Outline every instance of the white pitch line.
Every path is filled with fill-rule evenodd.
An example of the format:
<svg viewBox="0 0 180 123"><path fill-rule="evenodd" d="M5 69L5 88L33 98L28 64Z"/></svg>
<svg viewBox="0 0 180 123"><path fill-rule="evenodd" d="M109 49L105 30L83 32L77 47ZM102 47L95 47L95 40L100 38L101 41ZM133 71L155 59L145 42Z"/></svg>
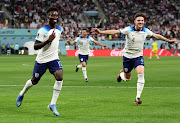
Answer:
<svg viewBox="0 0 180 123"><path fill-rule="evenodd" d="M133 87L119 86L64 86L62 87L76 88L136 88L138 87ZM18 87L23 86L25 85L0 85L0 87ZM161 89L166 88L168 89L169 88L173 88L180 89L180 87L143 87L146 88L163 88ZM49 86L47 85L48 86L44 85L45 86L41 85L39 86L38 84L36 87L52 87L54 86Z"/></svg>

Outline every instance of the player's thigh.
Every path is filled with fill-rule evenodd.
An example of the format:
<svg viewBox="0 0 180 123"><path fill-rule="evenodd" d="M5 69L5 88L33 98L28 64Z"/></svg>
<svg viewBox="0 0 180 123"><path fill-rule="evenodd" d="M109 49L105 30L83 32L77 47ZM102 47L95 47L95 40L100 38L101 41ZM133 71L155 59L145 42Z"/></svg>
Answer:
<svg viewBox="0 0 180 123"><path fill-rule="evenodd" d="M153 49L152 51L153 53L157 53L157 49Z"/></svg>
<svg viewBox="0 0 180 123"><path fill-rule="evenodd" d="M33 73L32 81L34 85L38 83L38 82L42 76L46 71L48 67L48 63L43 63L41 64L36 61L34 66Z"/></svg>
<svg viewBox="0 0 180 123"><path fill-rule="evenodd" d="M134 64L132 60L132 59L127 58L123 56L123 69L125 74L128 75L130 75L127 73L131 73L132 69L134 68Z"/></svg>
<svg viewBox="0 0 180 123"><path fill-rule="evenodd" d="M135 59L134 58L134 62L135 66L134 66L136 70L137 74L144 74L144 61L143 56L141 56L139 57Z"/></svg>
<svg viewBox="0 0 180 123"><path fill-rule="evenodd" d="M57 60L51 61L49 65L49 69L50 73L52 73L57 81L59 81L63 80L63 70L61 61L58 59Z"/></svg>
<svg viewBox="0 0 180 123"><path fill-rule="evenodd" d="M135 68L138 75L139 74L144 74L144 66L140 65Z"/></svg>
<svg viewBox="0 0 180 123"><path fill-rule="evenodd" d="M83 55L79 54L79 59L81 63L84 62L86 63L87 66L88 58L90 56L86 55ZM82 65L83 65L83 64L82 63Z"/></svg>

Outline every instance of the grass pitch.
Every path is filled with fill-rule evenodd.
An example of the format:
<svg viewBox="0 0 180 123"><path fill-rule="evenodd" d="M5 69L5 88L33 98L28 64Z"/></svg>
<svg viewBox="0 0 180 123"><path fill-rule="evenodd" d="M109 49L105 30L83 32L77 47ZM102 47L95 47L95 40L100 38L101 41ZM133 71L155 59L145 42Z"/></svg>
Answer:
<svg viewBox="0 0 180 123"><path fill-rule="evenodd" d="M141 99L143 103L140 105L134 105L134 102L136 94L136 90L137 76L135 70L132 71L132 76L131 81L118 83L116 81L116 77L122 67L122 57L90 57L87 66L87 71L89 82L85 83L81 69L76 74L75 69L75 64L79 63L78 57L72 57L60 56L60 59L63 65L64 79L63 87L57 102L57 108L60 113L61 117L55 117L47 107L51 100L55 78L47 71L36 86L32 87L26 94L20 108L16 107L15 102L17 97L27 80L31 78L34 66L35 56L11 55L12 56L0 55L0 104L1 104L0 111L0 122L10 122L14 123L18 122L25 123L23 122L30 123L34 122L41 123L59 122L64 123L90 123L94 122L99 123L119 122L124 123L149 123L153 122L158 123L166 123L164 122L173 123L180 122L179 116L180 112L180 57L160 57L160 60L156 60L154 56L152 60L147 59L149 58L144 56L145 64L145 81L146 79L145 87L142 94Z"/></svg>

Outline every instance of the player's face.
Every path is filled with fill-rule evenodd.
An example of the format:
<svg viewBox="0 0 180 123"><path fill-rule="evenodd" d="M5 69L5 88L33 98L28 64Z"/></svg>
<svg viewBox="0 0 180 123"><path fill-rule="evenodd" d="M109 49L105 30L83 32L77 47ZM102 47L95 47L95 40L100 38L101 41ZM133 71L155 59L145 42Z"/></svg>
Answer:
<svg viewBox="0 0 180 123"><path fill-rule="evenodd" d="M48 16L49 20L49 23L53 25L55 25L57 23L58 19L58 12L56 11L50 11L49 14L49 18Z"/></svg>
<svg viewBox="0 0 180 123"><path fill-rule="evenodd" d="M87 36L87 34L88 34L86 30L82 30L82 34L83 36Z"/></svg>
<svg viewBox="0 0 180 123"><path fill-rule="evenodd" d="M136 27L138 28L142 28L144 25L144 17L137 17L134 22Z"/></svg>

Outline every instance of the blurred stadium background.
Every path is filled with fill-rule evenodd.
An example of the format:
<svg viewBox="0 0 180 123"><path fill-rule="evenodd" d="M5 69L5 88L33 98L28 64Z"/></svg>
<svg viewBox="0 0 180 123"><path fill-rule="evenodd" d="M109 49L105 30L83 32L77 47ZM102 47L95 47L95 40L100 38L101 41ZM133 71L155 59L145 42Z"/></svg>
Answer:
<svg viewBox="0 0 180 123"><path fill-rule="evenodd" d="M180 4L179 0L118 0L66 0L64 3L64 0L53 0L49 1L45 0L1 0L0 5L0 37L1 53L7 53L8 47L13 47L12 50L14 49L16 44L19 45L20 50L24 49L26 55L30 49L29 44L24 45L25 43L30 41L34 41L38 29L46 23L46 11L49 6L56 6L59 10L59 20L58 24L64 28L64 32L61 38L60 45L60 50L62 55L67 55L66 49L77 49L77 46L68 46L65 41L68 36L72 39L78 36L82 32L80 31L83 27L87 27L90 31L92 27L96 27L102 29L118 29L133 25L133 17L135 13L141 12L146 15L146 27L147 27L154 32L161 34L166 37L172 39L179 40L180 34L180 23L179 19L180 15ZM109 50L110 49L123 49L125 41L125 37L122 35L93 35L89 34L95 39L110 46ZM159 49L180 49L180 45L172 45L161 41L157 41ZM152 49L152 39L148 38L144 45L144 49ZM91 49L101 49L103 48L92 43L91 45Z"/></svg>

